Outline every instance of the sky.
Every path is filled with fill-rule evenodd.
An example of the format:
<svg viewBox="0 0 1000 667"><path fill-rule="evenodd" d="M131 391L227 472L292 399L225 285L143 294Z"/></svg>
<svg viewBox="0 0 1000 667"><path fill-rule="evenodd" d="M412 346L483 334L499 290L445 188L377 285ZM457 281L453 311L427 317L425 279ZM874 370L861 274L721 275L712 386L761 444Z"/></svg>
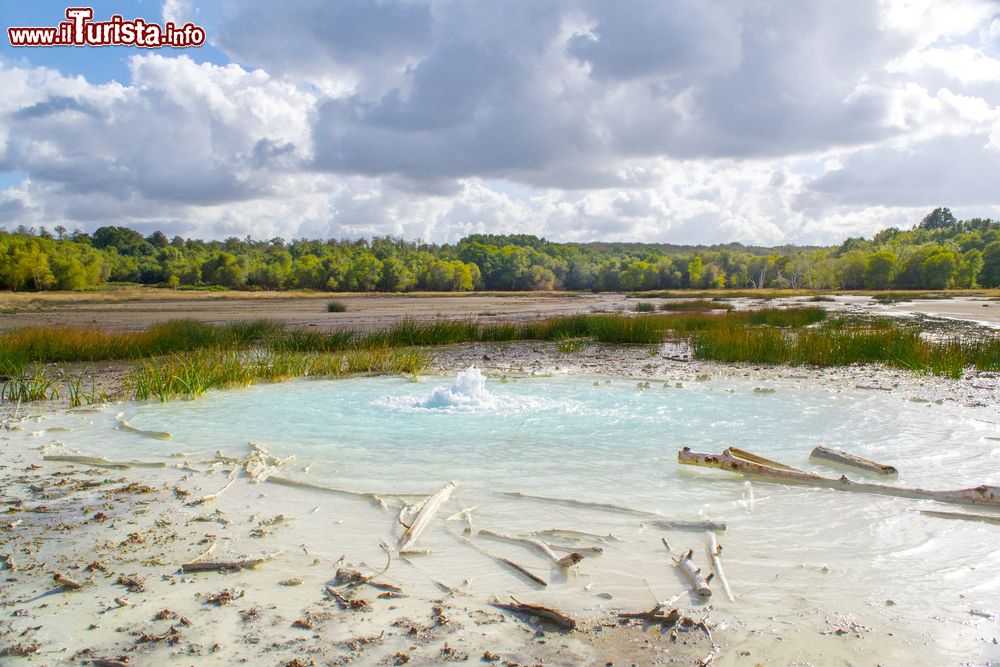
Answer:
<svg viewBox="0 0 1000 667"><path fill-rule="evenodd" d="M207 43L199 48L73 47L13 48L6 37L8 26L53 26L64 19L65 3L0 0L0 225L90 230L109 224L198 238L355 238L383 235L450 243L470 233L530 233L558 241L636 241L677 243L830 244L893 226L909 228L936 206L949 206L957 217L1000 217L1000 0L563 0L299 0L293 3L179 0L91 1L97 21L115 14L155 22L193 23L206 29Z"/></svg>

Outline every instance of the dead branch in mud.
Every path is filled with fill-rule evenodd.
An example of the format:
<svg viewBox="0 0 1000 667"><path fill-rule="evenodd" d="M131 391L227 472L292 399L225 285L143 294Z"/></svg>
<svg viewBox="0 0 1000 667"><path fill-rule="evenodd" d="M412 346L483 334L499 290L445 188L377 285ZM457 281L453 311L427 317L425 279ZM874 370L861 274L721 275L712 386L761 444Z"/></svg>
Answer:
<svg viewBox="0 0 1000 667"><path fill-rule="evenodd" d="M858 469L886 476L893 476L898 475L898 470L892 466L865 459L841 450L837 450L818 445L812 450L810 457L828 465L845 467L853 469Z"/></svg>
<svg viewBox="0 0 1000 667"><path fill-rule="evenodd" d="M681 612L676 608L672 608L665 612L663 605L657 604L651 610L640 612L618 612L619 618L633 620L642 620L649 623L654 623L669 627L675 625L683 616Z"/></svg>
<svg viewBox="0 0 1000 667"><path fill-rule="evenodd" d="M512 597L512 603L506 603L494 602L491 606L518 614L523 614L543 620L566 630L574 630L577 624L575 619L560 611L554 608L533 604L523 603Z"/></svg>
<svg viewBox="0 0 1000 667"><path fill-rule="evenodd" d="M929 499L949 503L1000 506L1000 487L984 485L965 489L939 491L852 481L844 476L835 479L807 472L772 467L737 457L728 449L719 454L696 453L686 447L678 452L678 463L716 468L745 475L764 481L782 484L799 484L825 488L911 498Z"/></svg>

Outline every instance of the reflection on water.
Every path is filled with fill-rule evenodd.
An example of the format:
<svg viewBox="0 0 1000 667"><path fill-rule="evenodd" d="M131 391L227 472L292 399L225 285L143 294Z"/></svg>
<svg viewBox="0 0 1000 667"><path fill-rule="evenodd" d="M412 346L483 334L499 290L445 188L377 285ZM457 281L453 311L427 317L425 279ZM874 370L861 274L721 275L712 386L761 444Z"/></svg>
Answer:
<svg viewBox="0 0 1000 667"><path fill-rule="evenodd" d="M898 484L941 489L1000 483L997 415L993 409L907 402L892 394L860 391L818 381L786 380L769 384L774 393L755 392L761 381L720 379L683 385L653 383L644 389L631 380L572 376L496 381L471 368L450 381L434 377L418 383L392 378L308 381L214 393L198 401L129 405L125 417L138 428L173 432L172 442L157 442L114 431L112 414L62 416L76 427L71 444L82 452L110 457L151 458L182 452L243 451L248 440L264 444L277 456L296 455L311 482L375 492L426 491L454 478L460 483L447 514L475 505L476 525L508 533L561 528L616 535L623 541L606 544L604 556L584 562L577 577L546 591L546 600L580 611L651 606L651 588L661 600L683 591L683 584L670 569L658 539L665 534L676 549L693 548L704 557L704 536L696 533L663 533L644 526L640 517L511 498L500 490L624 505L678 519L725 518L730 528L721 535L728 575L739 598L735 606L716 598L715 618L730 618L751 637L748 644L779 652L775 637L805 645L837 617L858 621L887 643L887 655L901 660L924 650L951 658L994 656L981 634L964 636L972 610L1000 611L1000 553L997 526L932 519L916 511L932 502L756 483L749 486L715 470L679 468L674 457L681 446L712 453L734 445L789 464L827 474L840 473L808 461L809 451L819 443L897 466ZM443 529L426 537L435 554L420 562L425 570L474 576L485 588L511 586L488 560L472 565ZM339 538L371 541L363 531L393 531L392 518L383 525L370 522Z"/></svg>

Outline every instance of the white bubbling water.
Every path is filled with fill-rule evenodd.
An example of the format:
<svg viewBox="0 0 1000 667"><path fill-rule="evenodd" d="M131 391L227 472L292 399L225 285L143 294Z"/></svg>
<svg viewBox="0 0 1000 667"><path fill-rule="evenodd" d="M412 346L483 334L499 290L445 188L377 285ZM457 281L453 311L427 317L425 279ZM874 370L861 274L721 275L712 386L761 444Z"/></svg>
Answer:
<svg viewBox="0 0 1000 667"><path fill-rule="evenodd" d="M430 409L472 408L488 409L496 406L496 399L486 388L486 378L478 368L470 367L464 371L460 372L450 386L436 388L424 399L416 403L414 407Z"/></svg>

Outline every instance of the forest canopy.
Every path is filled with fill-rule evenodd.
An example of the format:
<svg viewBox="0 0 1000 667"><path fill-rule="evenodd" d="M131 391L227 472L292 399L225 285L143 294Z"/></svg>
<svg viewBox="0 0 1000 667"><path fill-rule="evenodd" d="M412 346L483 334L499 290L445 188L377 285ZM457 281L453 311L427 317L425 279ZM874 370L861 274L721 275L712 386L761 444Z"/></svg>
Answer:
<svg viewBox="0 0 1000 667"><path fill-rule="evenodd" d="M146 236L128 227L104 226L90 234L61 227L0 231L0 290L84 290L110 283L132 283L179 288L214 287L253 290L299 289L362 292L529 290L637 291L663 289L756 288L829 289L956 289L1000 286L1000 221L978 218L957 221L948 208L937 208L908 230L889 228L869 239L852 237L835 247L758 247L741 245L691 246L639 243L556 243L531 235L473 234L454 244L435 245L386 237L356 240L262 240L231 238L220 242L170 237L158 231Z"/></svg>

